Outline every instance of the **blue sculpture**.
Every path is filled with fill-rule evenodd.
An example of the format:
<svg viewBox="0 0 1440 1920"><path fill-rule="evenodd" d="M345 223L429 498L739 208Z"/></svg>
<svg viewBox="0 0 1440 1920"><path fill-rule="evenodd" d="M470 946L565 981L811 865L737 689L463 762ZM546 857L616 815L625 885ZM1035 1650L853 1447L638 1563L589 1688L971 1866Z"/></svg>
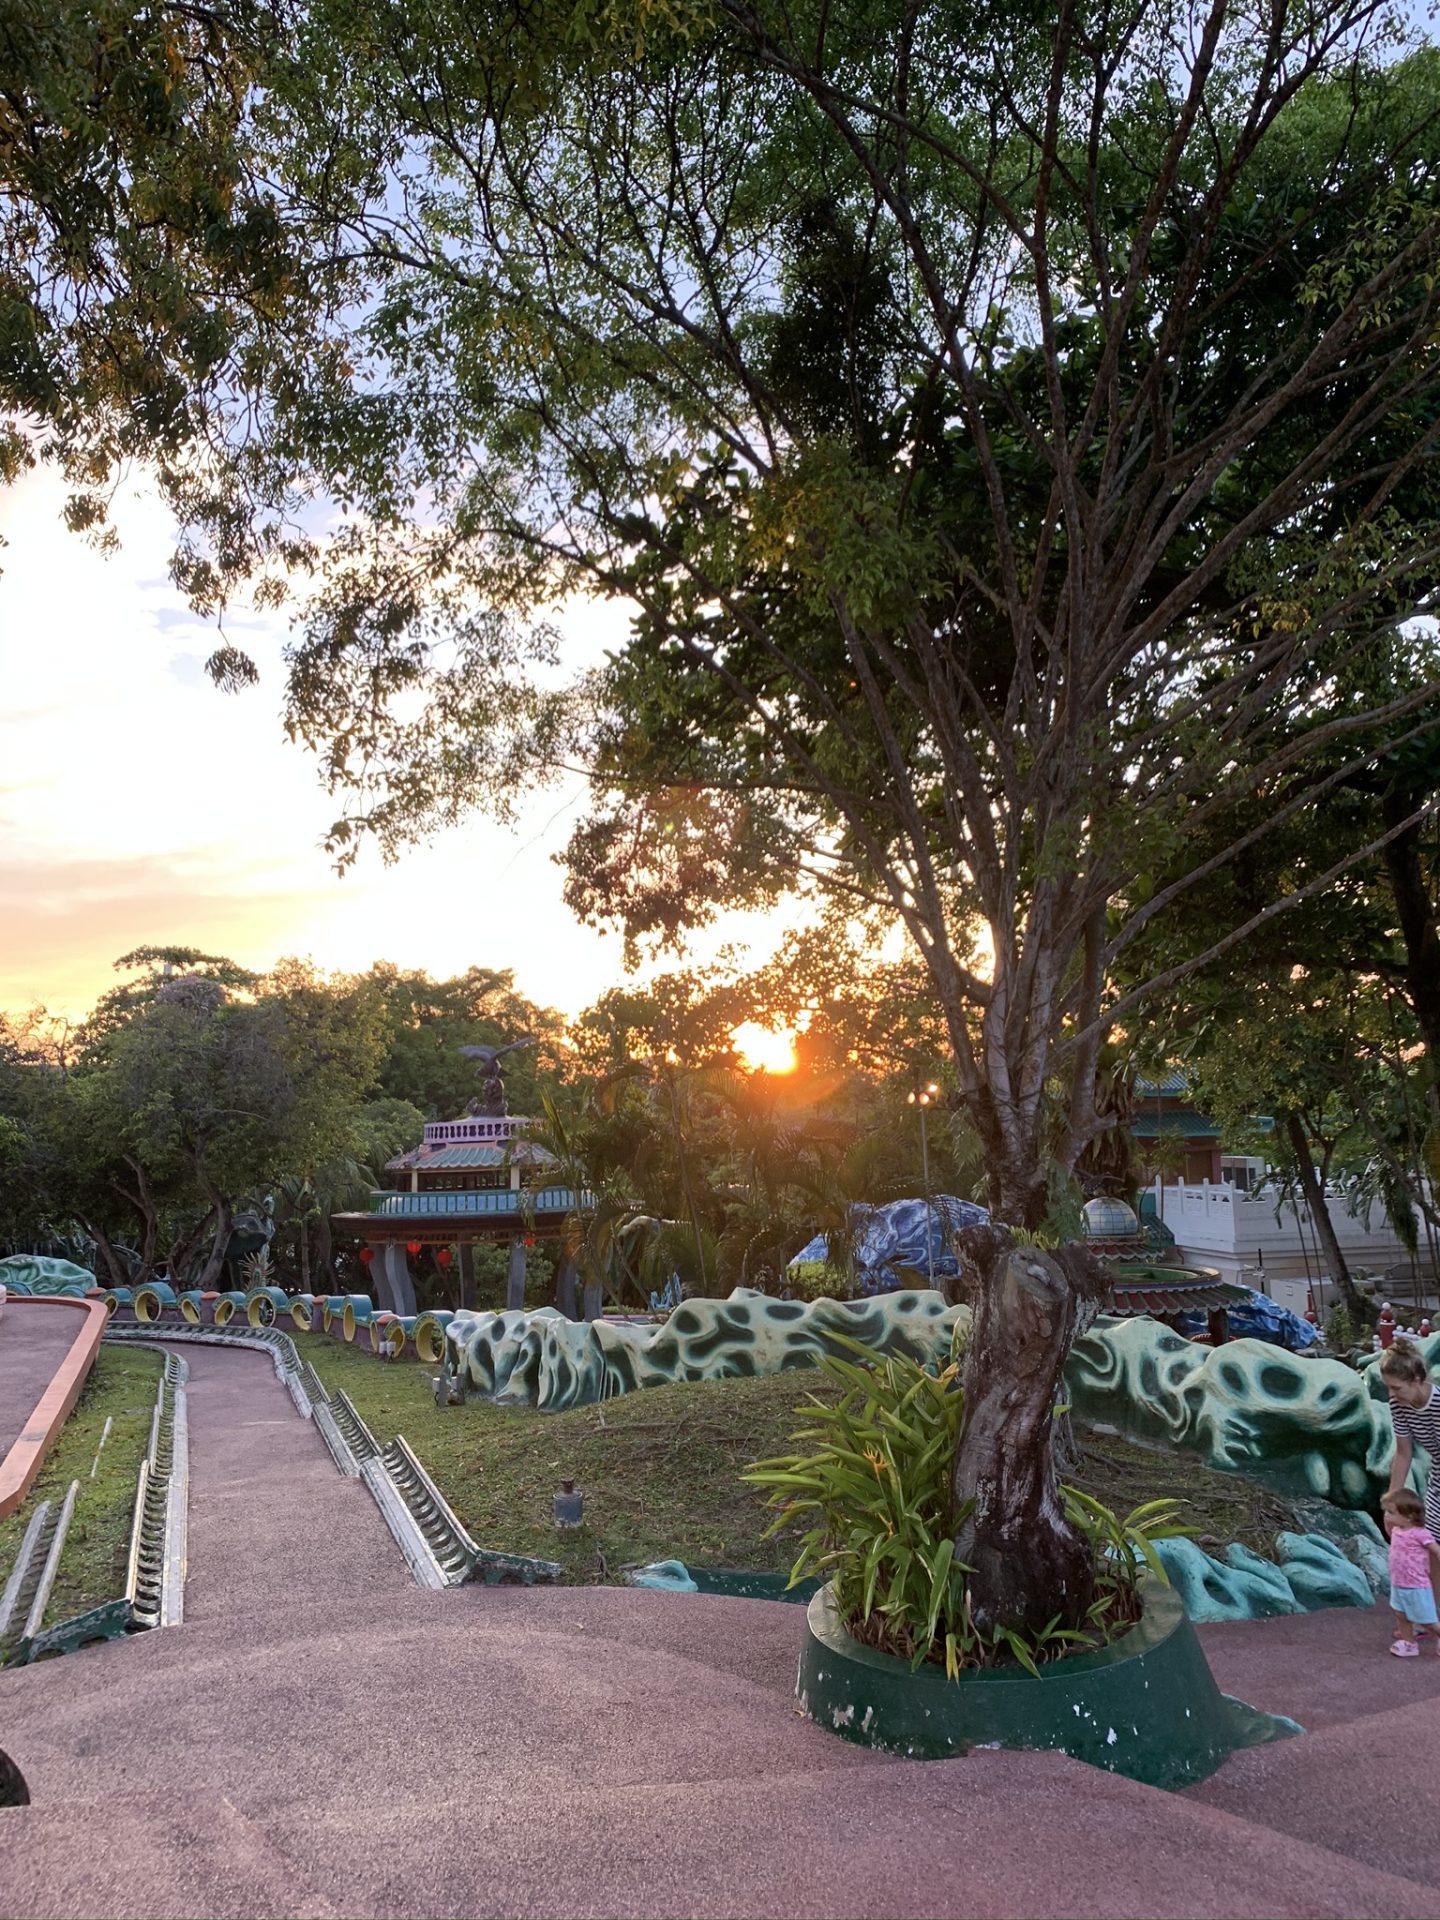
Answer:
<svg viewBox="0 0 1440 1920"><path fill-rule="evenodd" d="M682 1296L682 1284L678 1273L672 1272L662 1289L658 1292L652 1290L649 1294L649 1310L654 1313L670 1312L681 1304Z"/></svg>
<svg viewBox="0 0 1440 1920"><path fill-rule="evenodd" d="M16 1255L0 1260L0 1285L16 1297L45 1295L83 1298L96 1289L95 1274L67 1260L36 1255Z"/></svg>
<svg viewBox="0 0 1440 1920"><path fill-rule="evenodd" d="M850 1210L854 1270L866 1296L916 1285L918 1276L927 1277L932 1270L936 1280L958 1277L958 1266L952 1248L953 1236L962 1228L985 1223L990 1218L987 1209L948 1195L935 1195L929 1202L915 1197L876 1206L856 1202ZM824 1234L816 1236L791 1259L789 1267L825 1262L830 1255Z"/></svg>
<svg viewBox="0 0 1440 1920"><path fill-rule="evenodd" d="M1247 1299L1228 1302L1226 1308L1229 1338L1262 1340L1295 1353L1302 1353L1322 1339L1319 1329L1266 1295L1252 1289L1246 1289ZM1207 1332L1208 1317L1205 1311L1197 1309L1180 1315L1178 1330L1188 1338L1199 1338Z"/></svg>

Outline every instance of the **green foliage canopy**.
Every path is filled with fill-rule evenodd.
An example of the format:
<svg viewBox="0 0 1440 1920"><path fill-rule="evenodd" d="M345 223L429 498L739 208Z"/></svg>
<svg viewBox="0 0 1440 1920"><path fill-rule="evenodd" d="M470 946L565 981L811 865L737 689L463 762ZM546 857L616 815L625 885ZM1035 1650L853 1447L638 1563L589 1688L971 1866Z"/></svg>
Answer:
<svg viewBox="0 0 1440 1920"><path fill-rule="evenodd" d="M1437 55L1374 3L1066 7L1056 18L1002 5L769 9L733 1L636 18L570 5L511 10L320 0L297 10L236 139L267 182L314 307L317 344L277 381L262 351L206 409L208 459L171 474L174 501L195 532L180 571L203 605L278 552L314 584L292 663L290 724L353 800L333 837L343 858L366 830L392 845L573 751L598 775L598 803L569 852L573 905L664 940L716 908L813 888L904 926L929 975L1002 1212L1032 1221L1045 1206L1044 1153L1070 1167L1098 1127L1093 1069L1116 1004L1108 986L1125 946L1191 879L1147 887L1231 803L1328 748L1404 739L1429 685L1418 660L1367 673L1378 632L1431 603L1435 543ZM547 610L579 588L622 596L637 612L631 640L569 700L557 700ZM317 490L350 507L338 533L296 532Z"/></svg>

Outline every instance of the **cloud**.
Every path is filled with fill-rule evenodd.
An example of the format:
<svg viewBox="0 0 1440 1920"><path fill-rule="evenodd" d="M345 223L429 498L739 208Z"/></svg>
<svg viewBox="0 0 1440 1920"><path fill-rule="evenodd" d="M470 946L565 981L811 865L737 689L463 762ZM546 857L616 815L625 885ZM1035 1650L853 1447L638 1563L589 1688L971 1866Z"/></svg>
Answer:
<svg viewBox="0 0 1440 1920"><path fill-rule="evenodd" d="M64 487L44 470L0 491L0 536L9 539L0 580L0 795L0 1008L38 1004L82 1014L113 981L112 959L140 945L176 943L224 953L260 971L284 954L308 955L325 968L362 972L379 957L444 976L476 964L514 969L520 988L538 1001L575 1013L623 977L621 942L578 924L562 903L563 876L551 857L566 842L582 792L566 785L527 794L514 832L477 815L385 868L370 849L346 878L336 877L321 843L339 808L320 788L314 759L284 739L279 717L286 622L241 606L225 619L261 668L260 687L228 697L212 688L201 669L221 634L190 611L164 572L174 533L155 495L132 488L117 503L122 549L108 558L65 531L59 519ZM568 660L591 663L624 639L624 609L574 601L559 612ZM733 940L761 955L777 942L784 923L731 915L696 946L701 959Z"/></svg>
<svg viewBox="0 0 1440 1920"><path fill-rule="evenodd" d="M227 869L222 860L139 855L128 859L0 860L0 922L7 931L0 959L0 1008L16 1009L39 1003L73 1013L84 1012L113 980L112 960L140 945L183 944L226 953L247 965L266 967L303 914L308 895L303 888L266 888L259 867Z"/></svg>

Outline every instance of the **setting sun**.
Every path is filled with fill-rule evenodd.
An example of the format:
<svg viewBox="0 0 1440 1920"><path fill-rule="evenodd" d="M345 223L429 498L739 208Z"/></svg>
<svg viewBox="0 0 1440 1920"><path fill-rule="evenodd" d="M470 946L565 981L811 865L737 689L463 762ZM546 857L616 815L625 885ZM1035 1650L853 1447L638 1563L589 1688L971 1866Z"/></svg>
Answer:
<svg viewBox="0 0 1440 1920"><path fill-rule="evenodd" d="M753 1070L762 1070L775 1074L784 1074L795 1070L796 1060L794 1035L788 1032L774 1032L753 1021L748 1021L732 1029L732 1038L743 1065Z"/></svg>

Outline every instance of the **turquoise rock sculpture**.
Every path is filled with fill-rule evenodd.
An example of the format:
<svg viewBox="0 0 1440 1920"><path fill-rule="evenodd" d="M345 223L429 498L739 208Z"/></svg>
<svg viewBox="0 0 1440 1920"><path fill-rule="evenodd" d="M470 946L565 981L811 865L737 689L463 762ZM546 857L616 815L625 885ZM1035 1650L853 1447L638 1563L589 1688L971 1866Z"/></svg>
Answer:
<svg viewBox="0 0 1440 1920"><path fill-rule="evenodd" d="M39 1295L57 1295L83 1298L97 1287L94 1273L67 1260L34 1255L15 1255L0 1260L0 1285L16 1297Z"/></svg>
<svg viewBox="0 0 1440 1920"><path fill-rule="evenodd" d="M1193 1452L1214 1468L1262 1477L1291 1497L1314 1496L1341 1508L1370 1510L1386 1484L1395 1440L1379 1377L1324 1358L1299 1358L1267 1342L1240 1340L1215 1348L1195 1344L1152 1320L1101 1320L1074 1345L1066 1381L1077 1417L1131 1437ZM814 1365L838 1333L878 1351L897 1350L926 1361L947 1358L957 1329L968 1325L968 1308L948 1305L938 1290L908 1290L855 1301L786 1302L741 1288L725 1300L687 1300L660 1326L605 1320L578 1324L554 1311L458 1313L445 1328L447 1364L469 1391L506 1403L558 1410L669 1382L761 1375ZM1413 1481L1423 1485L1424 1462L1418 1451Z"/></svg>
<svg viewBox="0 0 1440 1920"><path fill-rule="evenodd" d="M1147 1319L1100 1322L1074 1346L1066 1369L1076 1416L1141 1441L1158 1441L1199 1454L1211 1467L1263 1477L1285 1493L1316 1496L1346 1509L1371 1508L1386 1484L1395 1440L1387 1405L1373 1394L1367 1376L1336 1360L1297 1357L1263 1341L1239 1340L1214 1348L1198 1345Z"/></svg>
<svg viewBox="0 0 1440 1920"><path fill-rule="evenodd" d="M1223 1560L1208 1554L1194 1541L1180 1536L1154 1542L1167 1577L1193 1623L1209 1624L1305 1613L1340 1606L1369 1607L1388 1587L1387 1559L1381 1534L1371 1521L1368 1536L1351 1540L1352 1559L1343 1545L1321 1534L1281 1533L1276 1540L1277 1559L1270 1560L1237 1542L1225 1547ZM715 1576L698 1573L679 1560L666 1560L632 1570L625 1576L630 1585L674 1593L716 1591ZM783 1575L730 1573L720 1576L734 1591L738 1582L748 1582L752 1593L768 1581L764 1597L792 1598ZM806 1598L818 1583L802 1582Z"/></svg>
<svg viewBox="0 0 1440 1920"><path fill-rule="evenodd" d="M1387 1579L1385 1551L1376 1528L1374 1542L1354 1543L1357 1558L1350 1558L1341 1544L1320 1534L1281 1533L1276 1540L1277 1559L1270 1560L1237 1542L1225 1547L1223 1560L1208 1554L1191 1539L1178 1538L1156 1541L1157 1553L1191 1620L1199 1624L1244 1620L1316 1611L1339 1606L1370 1607L1380 1589L1375 1581Z"/></svg>
<svg viewBox="0 0 1440 1920"><path fill-rule="evenodd" d="M1378 1369L1384 1353L1379 1350L1362 1355L1356 1364L1359 1371L1373 1397L1385 1399L1386 1391ZM1423 1337L1406 1336L1410 1343L1419 1350L1429 1370L1433 1373L1440 1369L1440 1332Z"/></svg>
<svg viewBox="0 0 1440 1920"><path fill-rule="evenodd" d="M677 1593L698 1593L700 1589L686 1565L676 1559L649 1564L633 1570L626 1576L628 1584L639 1588Z"/></svg>
<svg viewBox="0 0 1440 1920"><path fill-rule="evenodd" d="M687 1300L660 1326L613 1321L573 1322L550 1307L533 1312L457 1313L445 1329L448 1364L469 1390L502 1403L562 1411L636 1389L676 1382L754 1376L810 1367L827 1351L846 1351L829 1337L838 1334L879 1352L900 1352L923 1361L949 1356L956 1328L969 1325L969 1308L949 1305L938 1291L912 1290L855 1301L784 1302L752 1289L737 1289L726 1299Z"/></svg>

